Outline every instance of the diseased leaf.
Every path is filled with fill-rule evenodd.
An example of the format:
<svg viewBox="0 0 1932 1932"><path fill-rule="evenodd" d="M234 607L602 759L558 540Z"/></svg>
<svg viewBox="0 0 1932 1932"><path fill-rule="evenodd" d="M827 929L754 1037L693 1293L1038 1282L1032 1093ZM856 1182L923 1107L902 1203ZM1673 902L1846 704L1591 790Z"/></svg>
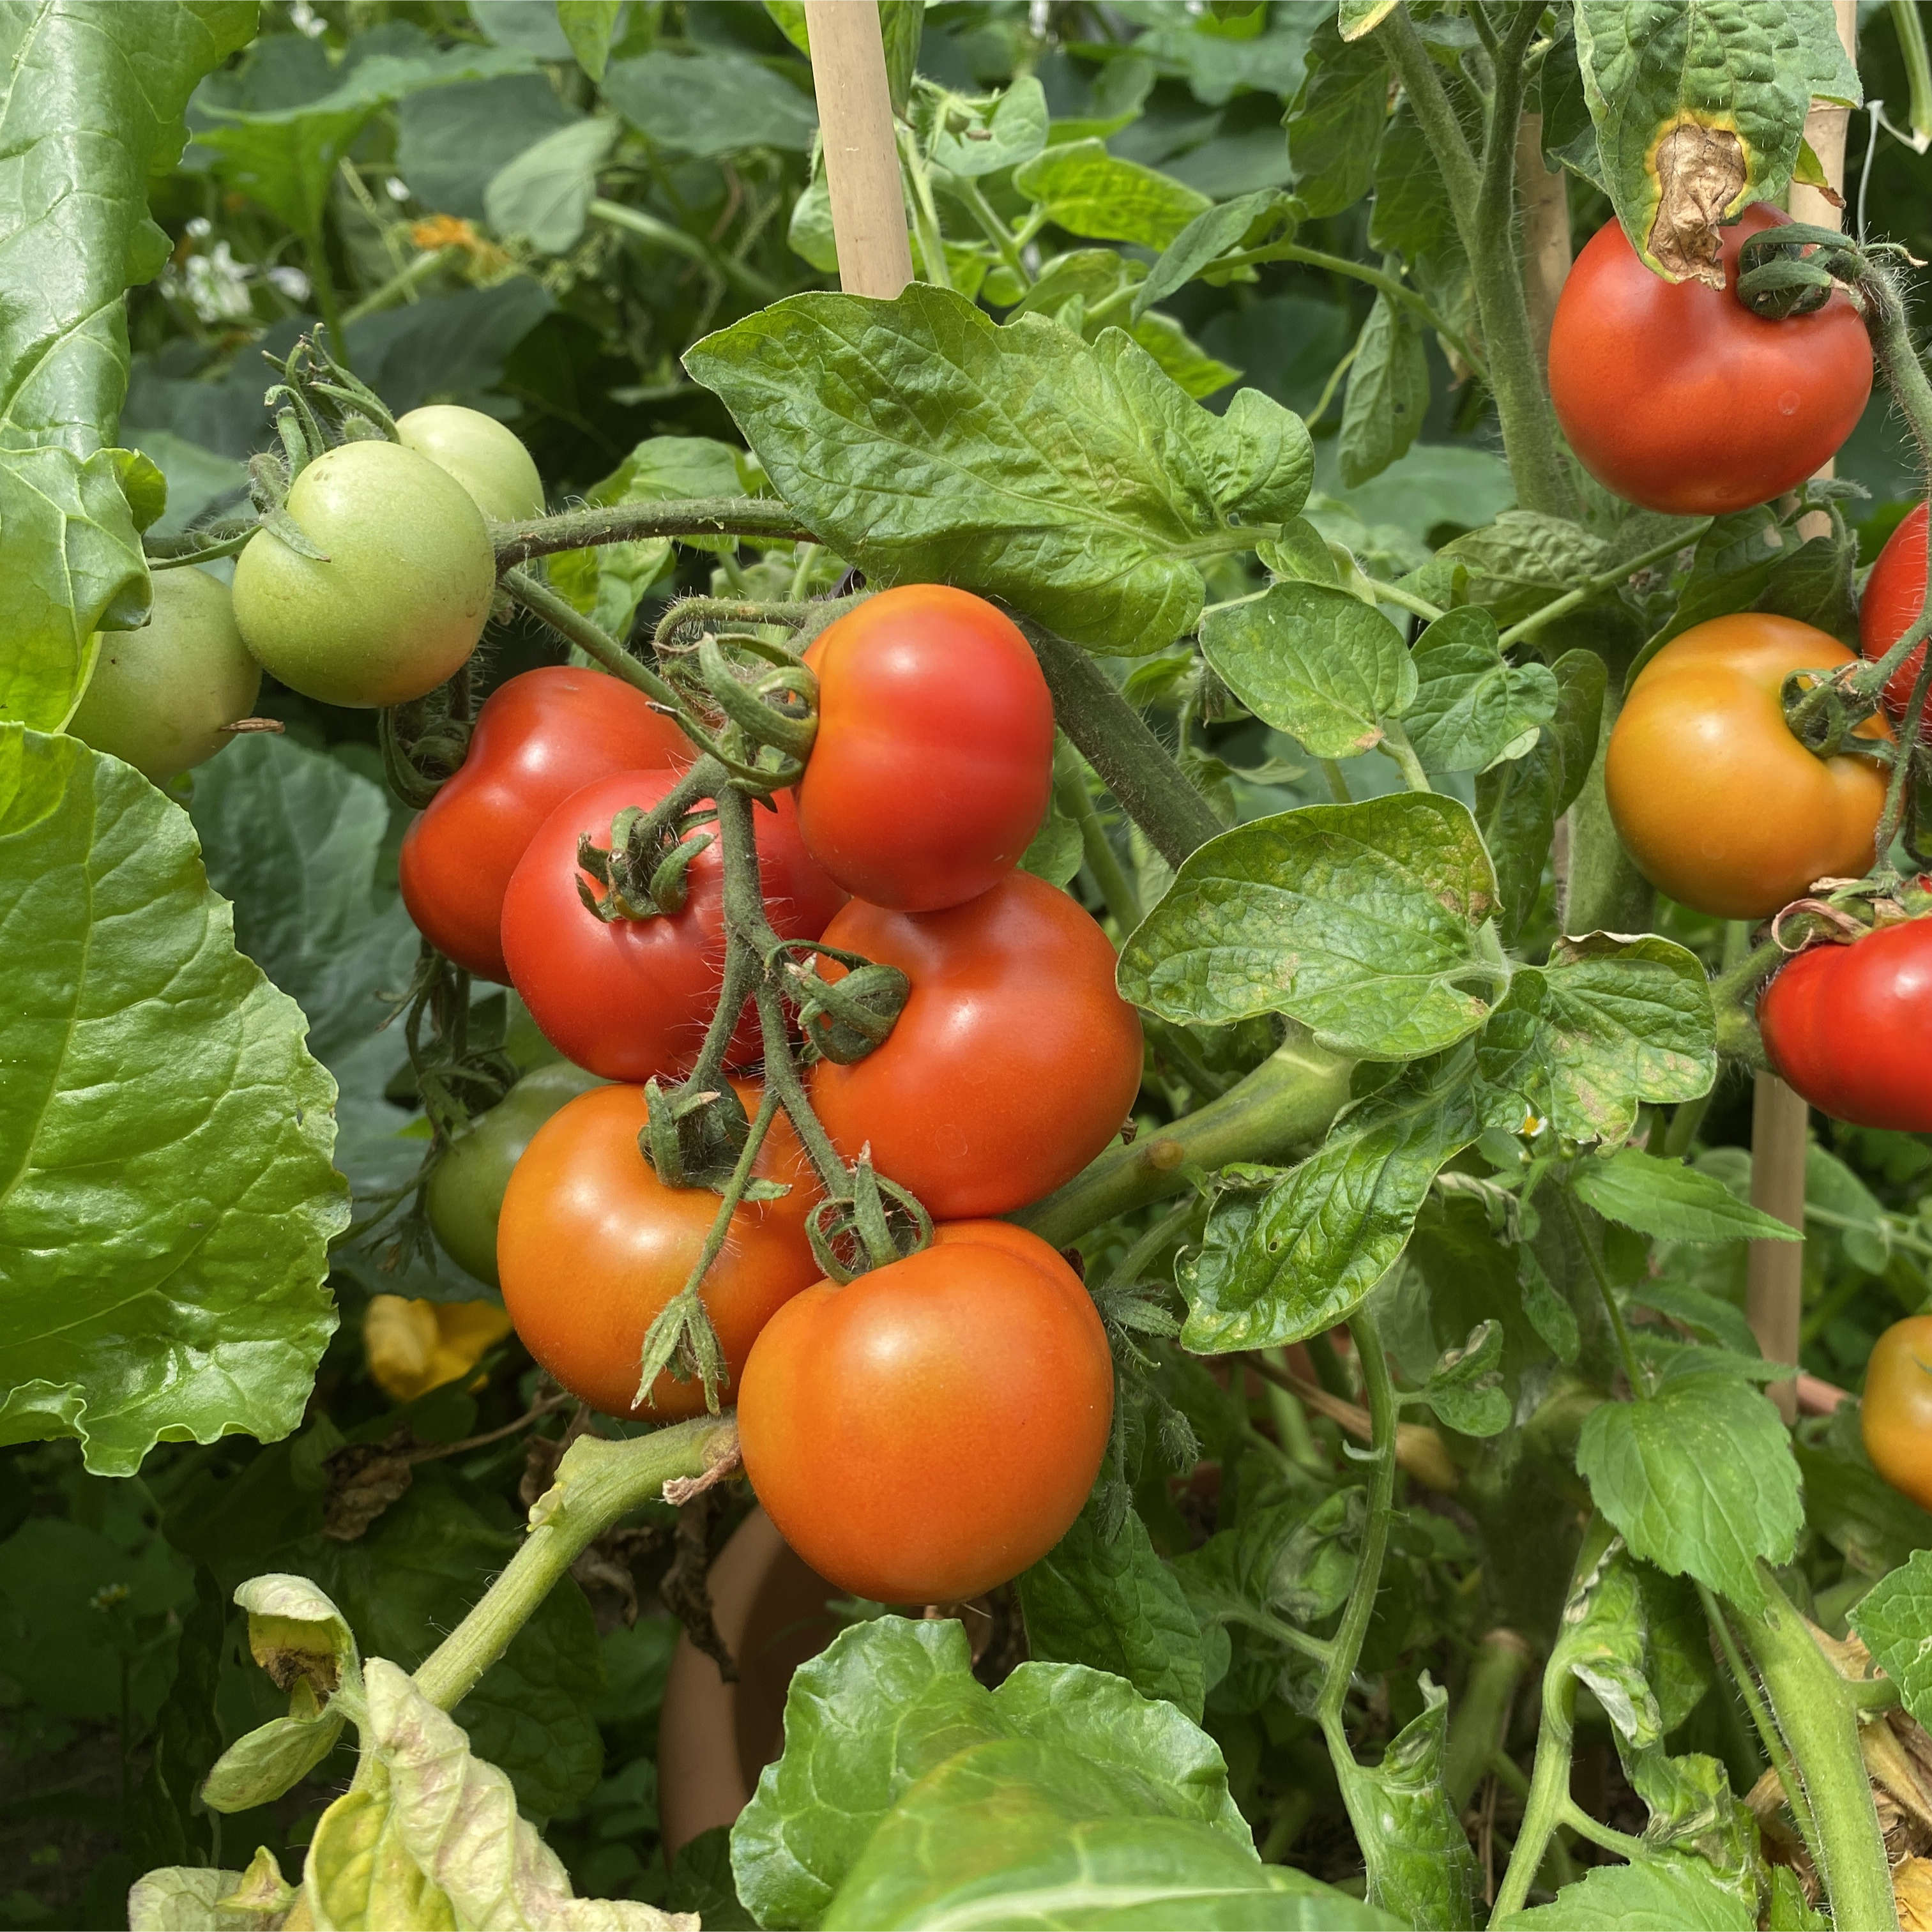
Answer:
<svg viewBox="0 0 1932 1932"><path fill-rule="evenodd" d="M1425 1384L1424 1394L1440 1420L1460 1432L1481 1438L1496 1435L1509 1425L1512 1407L1501 1375L1504 1338L1499 1324L1486 1320L1472 1330L1466 1344L1444 1353Z"/></svg>
<svg viewBox="0 0 1932 1932"><path fill-rule="evenodd" d="M1495 908L1495 877L1466 807L1436 794L1396 794L1353 805L1312 806L1251 822L1208 842L1185 860L1168 893L1127 941L1118 974L1124 994L1166 1018L1214 1024L1268 1012L1285 1012L1313 1029L1322 1044L1355 1056L1406 1060L1445 1047L1483 1025L1496 974L1478 945L1478 930Z"/></svg>
<svg viewBox="0 0 1932 1932"><path fill-rule="evenodd" d="M347 1218L342 1184L329 1168L334 1084L303 1048L304 1016L235 950L230 910L208 891L187 817L130 768L79 743L0 726L0 998L8 1011L8 1078L0 1088L0 1442L78 1436L90 1469L130 1474L158 1439L208 1441L239 1430L272 1441L296 1426L336 1314L326 1286L325 1246Z"/></svg>
<svg viewBox="0 0 1932 1932"><path fill-rule="evenodd" d="M1585 1162L1576 1171L1574 1185L1578 1196L1603 1216L1657 1238L1678 1241L1718 1242L1744 1239L1800 1240L1802 1232L1738 1199L1716 1178L1689 1166L1627 1146L1605 1160Z"/></svg>
<svg viewBox="0 0 1932 1932"><path fill-rule="evenodd" d="M244 1876L239 1872L202 1867L166 1868L149 1872L134 1883L128 1896L128 1921L130 1932L268 1932L280 1924L282 1913L276 1910L224 1909L220 1902L236 1891Z"/></svg>
<svg viewBox="0 0 1932 1932"><path fill-rule="evenodd" d="M1427 361L1421 336L1410 310L1379 294L1360 332L1350 370L1337 444L1342 481L1352 489L1371 480L1405 454L1413 443L1427 412L1430 391Z"/></svg>
<svg viewBox="0 0 1932 1932"><path fill-rule="evenodd" d="M1015 172L1015 189L1039 204L1049 220L1071 234L1088 238L1126 242L1158 250L1165 250L1195 218L1210 208L1210 199L1192 188L1140 164L1112 155L1102 140L1092 139L1049 146Z"/></svg>
<svg viewBox="0 0 1932 1932"><path fill-rule="evenodd" d="M1501 656L1494 618L1480 607L1454 610L1429 625L1414 646L1413 662L1418 688L1404 715L1405 728L1425 769L1432 772L1482 771L1492 765L1523 754L1533 748L1541 726L1555 716L1559 690L1553 672L1539 662L1514 663Z"/></svg>
<svg viewBox="0 0 1932 1932"><path fill-rule="evenodd" d="M1123 332L1107 329L1090 347L1070 330L1034 315L1000 327L956 293L915 283L893 302L825 293L789 297L687 350L685 366L724 399L779 492L818 536L880 583L943 580L1012 600L1062 633L1098 649L1144 654L1192 628L1204 596L1195 547L1239 518L1276 524L1298 512L1312 470L1312 449L1298 421L1277 406L1235 401L1220 418L1199 408Z"/></svg>

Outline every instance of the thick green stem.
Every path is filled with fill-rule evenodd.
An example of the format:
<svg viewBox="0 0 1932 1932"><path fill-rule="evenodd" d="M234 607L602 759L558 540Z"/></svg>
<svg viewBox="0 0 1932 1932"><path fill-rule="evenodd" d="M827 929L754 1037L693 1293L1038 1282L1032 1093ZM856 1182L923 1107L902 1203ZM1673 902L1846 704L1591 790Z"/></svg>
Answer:
<svg viewBox="0 0 1932 1932"><path fill-rule="evenodd" d="M415 1673L416 1687L440 1708L450 1711L476 1685L584 1550L600 1534L643 1504L659 1498L669 1480L701 1478L718 1468L736 1454L736 1419L704 1418L620 1443L589 1436L580 1438L566 1451L553 1485L532 1508L526 1539L483 1598Z"/></svg>
<svg viewBox="0 0 1932 1932"><path fill-rule="evenodd" d="M1323 1136L1348 1096L1351 1062L1318 1048L1304 1034L1281 1048L1221 1098L1131 1144L1112 1145L1063 1187L1010 1217L1058 1246L1064 1246L1118 1215L1175 1193L1186 1185L1188 1166L1214 1170L1232 1161L1265 1160L1313 1144Z"/></svg>
<svg viewBox="0 0 1932 1932"><path fill-rule="evenodd" d="M1518 1688L1533 1660L1529 1644L1515 1630L1500 1627L1487 1633L1480 1642L1450 1725L1444 1761L1443 1783L1453 1808L1460 1814L1468 1804L1480 1778L1504 1746L1510 1715Z"/></svg>
<svg viewBox="0 0 1932 1932"><path fill-rule="evenodd" d="M1081 832L1084 860L1108 909L1119 926L1123 938L1139 924L1143 913L1137 891L1115 851L1092 800L1078 754L1064 736L1054 759L1054 794L1062 811L1075 820Z"/></svg>
<svg viewBox="0 0 1932 1932"><path fill-rule="evenodd" d="M1412 792L1429 792L1433 789L1404 728L1393 718L1382 720L1383 736L1382 748L1400 770L1406 787Z"/></svg>
<svg viewBox="0 0 1932 1932"><path fill-rule="evenodd" d="M788 507L776 499L727 497L669 502L620 503L490 528L500 572L542 556L606 543L661 537L738 536L766 542L815 541Z"/></svg>
<svg viewBox="0 0 1932 1932"><path fill-rule="evenodd" d="M1085 650L1015 614L1037 656L1052 695L1057 721L1121 806L1169 863L1178 867L1189 854L1224 829L1203 796L1195 788L1142 716Z"/></svg>
<svg viewBox="0 0 1932 1932"><path fill-rule="evenodd" d="M1865 1932L1895 1931L1898 1922L1884 1840L1879 1826L1859 1742L1858 1702L1852 1690L1826 1657L1766 1566L1760 1563L1757 1574L1767 1601L1760 1612L1730 1606L1801 1778L1817 1832L1821 1870L1834 1924Z"/></svg>

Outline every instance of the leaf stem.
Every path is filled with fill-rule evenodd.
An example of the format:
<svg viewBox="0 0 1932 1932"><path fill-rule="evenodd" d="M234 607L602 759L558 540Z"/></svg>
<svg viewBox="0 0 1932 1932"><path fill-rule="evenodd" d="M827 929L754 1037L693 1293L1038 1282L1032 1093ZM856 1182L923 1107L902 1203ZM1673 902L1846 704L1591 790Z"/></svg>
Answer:
<svg viewBox="0 0 1932 1932"><path fill-rule="evenodd" d="M1143 914L1138 894L1114 850L1090 796L1079 754L1063 734L1055 754L1054 789L1061 808L1079 826L1084 861L1109 912L1115 920L1123 939L1139 924Z"/></svg>
<svg viewBox="0 0 1932 1932"><path fill-rule="evenodd" d="M1673 555L1686 546L1687 538L1682 533L1652 547L1638 556L1587 578L1583 583L1532 613L1503 632L1498 638L1498 648L1507 650L1604 590L1612 589L1648 566ZM1688 540L1695 542L1694 532Z"/></svg>
<svg viewBox="0 0 1932 1932"><path fill-rule="evenodd" d="M1439 607L1398 585L1372 578L1365 579L1378 603L1390 603L1432 623L1445 614Z"/></svg>
<svg viewBox="0 0 1932 1932"><path fill-rule="evenodd" d="M1401 771L1406 786L1412 792L1430 793L1433 789L1405 730L1396 719L1386 717L1380 721L1382 733L1382 748L1390 755Z"/></svg>
<svg viewBox="0 0 1932 1932"><path fill-rule="evenodd" d="M1558 1190L1566 1216L1599 1290L1616 1338L1622 1363L1634 1396L1646 1400L1649 1392L1637 1358L1628 1324L1594 1243L1591 1240L1573 1194L1566 1186Z"/></svg>
<svg viewBox="0 0 1932 1932"><path fill-rule="evenodd" d="M778 300L786 292L759 272L700 238L635 208L599 196L590 200L586 211L591 216L682 254L718 274L762 305Z"/></svg>
<svg viewBox="0 0 1932 1932"><path fill-rule="evenodd" d="M521 569L511 568L504 574L501 586L512 599L583 650L601 666L682 718L684 707L675 689L590 618L542 582Z"/></svg>
<svg viewBox="0 0 1932 1932"><path fill-rule="evenodd" d="M662 537L680 538L736 536L768 543L817 541L784 502L772 498L722 497L665 502L629 502L579 510L514 524L491 525L500 572L542 556L603 544Z"/></svg>

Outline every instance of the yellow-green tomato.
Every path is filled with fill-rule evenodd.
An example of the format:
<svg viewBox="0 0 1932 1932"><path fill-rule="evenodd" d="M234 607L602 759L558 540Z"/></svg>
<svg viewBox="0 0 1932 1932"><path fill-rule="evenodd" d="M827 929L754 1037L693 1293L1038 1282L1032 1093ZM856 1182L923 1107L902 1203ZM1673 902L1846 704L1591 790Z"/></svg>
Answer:
<svg viewBox="0 0 1932 1932"><path fill-rule="evenodd" d="M436 463L464 485L488 520L507 522L541 518L545 508L543 486L534 462L521 441L503 424L483 412L453 404L424 405L403 416L396 424L402 445Z"/></svg>
<svg viewBox="0 0 1932 1932"><path fill-rule="evenodd" d="M234 578L234 613L248 648L264 668L294 690L318 700L350 708L386 707L419 698L443 682L468 658L480 637L495 591L495 557L483 514L461 484L427 458L386 440L365 440L330 448L304 468L288 494L286 511L327 560L302 556L266 528L253 537L238 560Z"/></svg>
<svg viewBox="0 0 1932 1932"><path fill-rule="evenodd" d="M567 1062L558 1061L535 1069L515 1083L499 1102L454 1136L433 1171L424 1193L429 1222L442 1246L465 1272L493 1287L500 1286L496 1255L497 1225L510 1174L539 1127L572 1098L604 1083L596 1076Z"/></svg>
<svg viewBox="0 0 1932 1932"><path fill-rule="evenodd" d="M93 676L66 729L97 750L117 756L158 784L206 761L226 746L232 735L220 728L251 715L259 692L262 670L243 643L227 586L202 569L184 566L153 574L151 620L140 630L103 632Z"/></svg>

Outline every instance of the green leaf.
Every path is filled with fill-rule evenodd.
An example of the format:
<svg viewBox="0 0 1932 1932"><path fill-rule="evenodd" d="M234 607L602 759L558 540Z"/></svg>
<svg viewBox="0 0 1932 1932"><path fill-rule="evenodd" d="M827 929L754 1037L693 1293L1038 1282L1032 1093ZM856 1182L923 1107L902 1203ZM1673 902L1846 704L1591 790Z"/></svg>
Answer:
<svg viewBox="0 0 1932 1932"><path fill-rule="evenodd" d="M490 224L502 234L523 237L542 253L559 254L568 252L580 238L596 190L596 172L606 158L619 130L614 120L600 117L574 122L556 130L518 154L490 180L484 193L484 212Z"/></svg>
<svg viewBox="0 0 1932 1932"><path fill-rule="evenodd" d="M1574 1181L1577 1196L1605 1217L1659 1239L1704 1243L1746 1239L1800 1240L1802 1234L1779 1220L1739 1200L1716 1178L1675 1160L1656 1157L1634 1148L1624 1148L1607 1159L1588 1160L1578 1165Z"/></svg>
<svg viewBox="0 0 1932 1932"><path fill-rule="evenodd" d="M1888 1485L1871 1466L1862 1442L1857 1404L1840 1405L1820 1438L1809 1442L1794 1436L1793 1445L1802 1478L1808 1522L1817 1534L1843 1555L1853 1569L1873 1576L1880 1576L1907 1562L1914 1550L1932 1548L1932 1517Z"/></svg>
<svg viewBox="0 0 1932 1932"><path fill-rule="evenodd" d="M1781 200L1800 152L1805 117L1814 95L1850 105L1863 98L1856 71L1838 40L1830 9L1761 4L1744 0L1580 0L1574 12L1577 56L1611 200L1631 244L1649 266L1674 281L1692 276L1723 287L1718 223L1734 220L1750 202Z"/></svg>
<svg viewBox="0 0 1932 1932"><path fill-rule="evenodd" d="M1274 234L1286 217L1292 235L1294 204L1280 190L1273 188L1258 190L1208 208L1194 218L1165 249L1136 293L1132 311L1135 317L1187 284L1223 254L1238 248L1255 245L1264 234Z"/></svg>
<svg viewBox="0 0 1932 1932"><path fill-rule="evenodd" d="M1091 139L1048 146L1015 172L1015 189L1040 205L1048 219L1070 233L1088 238L1127 242L1157 250L1165 250L1195 218L1212 206L1208 197L1192 188L1134 162L1113 157L1102 140Z"/></svg>
<svg viewBox="0 0 1932 1932"><path fill-rule="evenodd" d="M1766 1601L1755 1571L1756 1562L1788 1562L1802 1518L1798 1472L1788 1432L1774 1407L1756 1389L1725 1372L1706 1369L1667 1378L1648 1399L1602 1403L1586 1418L1576 1448L1576 1466L1603 1515L1623 1534L1633 1553L1672 1575L1689 1575L1754 1612Z"/></svg>
<svg viewBox="0 0 1932 1932"><path fill-rule="evenodd" d="M1400 1060L1438 1050L1475 1031L1490 1016L1485 993L1495 982L1478 936L1495 906L1495 877L1466 807L1442 795L1403 794L1346 806L1314 806L1251 822L1208 842L1185 860L1170 890L1126 942L1118 973L1123 994L1166 1018L1214 1024L1270 1012L1285 1012L1313 1029L1322 1045L1355 1056Z"/></svg>
<svg viewBox="0 0 1932 1932"><path fill-rule="evenodd" d="M1427 412L1430 392L1427 360L1421 335L1409 310L1379 294L1359 336L1349 374L1337 445L1342 481L1351 488L1368 482L1405 454L1415 440Z"/></svg>
<svg viewBox="0 0 1932 1932"><path fill-rule="evenodd" d="M1424 1395L1440 1420L1459 1432L1480 1438L1495 1436L1509 1425L1512 1407L1501 1376L1504 1337L1499 1324L1486 1320L1473 1330L1465 1345L1444 1352L1424 1387Z"/></svg>
<svg viewBox="0 0 1932 1932"><path fill-rule="evenodd" d="M396 170L416 199L427 208L472 219L484 216L484 190L496 172L545 136L580 118L574 110L561 100L546 74L526 72L409 95L397 105Z"/></svg>
<svg viewBox="0 0 1932 1932"><path fill-rule="evenodd" d="M1618 1142L1634 1124L1638 1103L1695 1100L1708 1090L1717 1071L1715 1021L1704 970L1692 953L1654 934L1630 939L1600 934L1556 942L1544 968L1518 968L1478 1045L1478 1068L1492 1096L1486 1104L1486 1123L1517 1132L1532 1114L1570 1141ZM1583 1166L1589 1187L1617 1188L1613 1175L1640 1172L1621 1167L1625 1152ZM1687 1190L1703 1184L1689 1168L1628 1150L1650 1168L1670 1168L1655 1184L1667 1192L1680 1176ZM1580 1178L1579 1193L1600 1206ZM1623 1191L1634 1199L1648 1180Z"/></svg>
<svg viewBox="0 0 1932 1932"><path fill-rule="evenodd" d="M6 1172L0 1213L0 1442L79 1436L90 1469L130 1474L158 1439L208 1441L238 1430L271 1441L296 1427L336 1315L325 1285L326 1243L346 1220L342 1185L329 1168L334 1084L303 1048L304 1016L234 949L229 910L208 892L187 817L131 769L79 743L0 727L0 926L9 935L0 984L8 1021L8 1079L0 1094L0 1138Z"/></svg>
<svg viewBox="0 0 1932 1932"><path fill-rule="evenodd" d="M817 134L818 119L814 99L771 67L746 54L711 48L685 54L659 48L611 64L602 86L604 99L660 148L712 159L756 146L808 153Z"/></svg>
<svg viewBox="0 0 1932 1932"><path fill-rule="evenodd" d="M1114 1537L1106 1536L1092 1500L1054 1550L1022 1574L1019 1586L1030 1655L1041 1660L1080 1664L1122 1676L1146 1698L1166 1699L1198 1723L1202 1714L1204 1679L1198 1625L1174 1573L1154 1552L1144 1524L1131 1508Z"/></svg>
<svg viewBox="0 0 1932 1932"><path fill-rule="evenodd" d="M1373 180L1377 147L1388 106L1389 72L1378 46L1361 40L1345 42L1334 22L1324 18L1317 27L1306 56L1306 76L1285 118L1289 160L1295 194L1311 218L1336 214L1366 194Z"/></svg>
<svg viewBox="0 0 1932 1932"><path fill-rule="evenodd" d="M1923 1725L1932 1714L1932 1551L1914 1550L1905 1564L1880 1580L1850 1613L1850 1625L1867 1646L1877 1668L1898 1682L1906 1709Z"/></svg>
<svg viewBox="0 0 1932 1932"><path fill-rule="evenodd" d="M128 1918L130 1932L271 1932L284 1916L282 1911L224 1909L220 1903L242 1883L243 1873L202 1867L176 1867L152 1870L134 1883L128 1899Z"/></svg>
<svg viewBox="0 0 1932 1932"><path fill-rule="evenodd" d="M723 398L779 492L821 539L881 584L938 580L1011 599L1042 622L1093 647L1144 655L1192 628L1204 597L1196 548L1240 515L1276 523L1298 512L1313 465L1305 430L1279 406L1235 401L1220 418L1195 405L1124 333L1108 328L1090 348L1070 330L1034 315L1000 327L956 293L915 283L893 302L821 293L790 297L703 340L683 358L693 376Z"/></svg>
<svg viewBox="0 0 1932 1932"><path fill-rule="evenodd" d="M911 90L922 40L926 0L880 0L879 11L890 100L895 115L904 116Z"/></svg>
<svg viewBox="0 0 1932 1932"><path fill-rule="evenodd" d="M1562 1890L1552 1902L1493 1921L1494 1932L1522 1928L1524 1932L1753 1932L1757 1922L1754 1910L1718 1881L1708 1864L1679 1854L1659 1852L1628 1864L1596 1866Z"/></svg>
<svg viewBox="0 0 1932 1932"><path fill-rule="evenodd" d="M0 384L6 400L0 440L0 575L8 587L0 619L0 718L55 731L70 717L92 669L98 629L138 625L148 604L146 571L111 446L130 369L123 290L158 272L170 243L147 213L148 182L178 154L182 110L198 80L249 39L256 10L245 0L157 0L138 8L14 9L0 18L0 61L9 74L7 149L10 164L0 192L0 246L5 248L10 298L0 318Z"/></svg>
<svg viewBox="0 0 1932 1932"><path fill-rule="evenodd" d="M1456 566L1468 573L1464 601L1488 608L1500 626L1512 625L1610 566L1608 547L1574 522L1538 512L1508 509L1488 525L1452 539L1418 577L1425 585L1424 595L1446 588Z"/></svg>
<svg viewBox="0 0 1932 1932"><path fill-rule="evenodd" d="M1029 162L1044 148L1048 138L1048 114L1044 89L1036 76L1018 75L986 111L962 112L964 125L956 128L950 113L934 133L929 158L932 163L958 176L975 179Z"/></svg>
<svg viewBox="0 0 1932 1932"><path fill-rule="evenodd" d="M604 77L612 39L625 0L556 0L557 20L579 65L593 82L601 82Z"/></svg>
<svg viewBox="0 0 1932 1932"><path fill-rule="evenodd" d="M1202 650L1217 673L1246 706L1268 724L1296 738L1318 758L1349 758L1372 748L1383 737L1383 720L1404 714L1416 694L1417 672L1401 634L1382 613L1347 590L1292 579L1272 585L1259 600L1246 600L1210 611L1201 624Z"/></svg>
<svg viewBox="0 0 1932 1932"><path fill-rule="evenodd" d="M1559 691L1554 674L1540 662L1514 663L1501 656L1494 618L1480 607L1452 610L1428 626L1414 646L1413 661L1418 688L1404 714L1405 728L1425 769L1432 772L1482 771L1496 764L1522 756L1533 747L1541 726L1555 716Z"/></svg>
<svg viewBox="0 0 1932 1932"><path fill-rule="evenodd" d="M1448 1725L1448 1696L1424 1675L1424 1708L1390 1743L1376 1767L1344 1766L1342 1774L1352 1790L1350 1814L1358 1828L1367 1870L1370 1900L1410 1925L1452 1928L1474 1926L1480 1876L1468 1840L1442 1784L1442 1768Z"/></svg>
<svg viewBox="0 0 1932 1932"><path fill-rule="evenodd" d="M955 1757L909 1793L881 1826L850 1872L823 1922L826 1928L994 1928L1060 1924L1094 1927L1150 1925L1274 1932L1395 1924L1396 1921L1281 1866L1264 1866L1251 1850L1194 1819L1160 1815L1150 1789L1065 1748L1019 1739L981 1744Z"/></svg>
<svg viewBox="0 0 1932 1932"><path fill-rule="evenodd" d="M1460 256L1460 245L1444 181L1418 122L1406 100L1389 121L1378 154L1368 238L1371 248L1382 253L1399 254L1412 263L1452 250Z"/></svg>
<svg viewBox="0 0 1932 1932"><path fill-rule="evenodd" d="M1019 860L1021 868L1058 886L1066 886L1077 873L1084 859L1084 839L1079 824L1060 810L1057 799L1052 799L1047 815Z"/></svg>
<svg viewBox="0 0 1932 1932"><path fill-rule="evenodd" d="M1177 1271L1189 1311L1180 1343L1194 1353L1209 1354L1292 1342L1335 1325L1354 1311L1400 1254L1436 1173L1480 1132L1466 1056L1413 1069L1342 1118L1319 1150L1263 1192L1244 1190L1226 1194L1210 1215L1200 1250Z"/></svg>

